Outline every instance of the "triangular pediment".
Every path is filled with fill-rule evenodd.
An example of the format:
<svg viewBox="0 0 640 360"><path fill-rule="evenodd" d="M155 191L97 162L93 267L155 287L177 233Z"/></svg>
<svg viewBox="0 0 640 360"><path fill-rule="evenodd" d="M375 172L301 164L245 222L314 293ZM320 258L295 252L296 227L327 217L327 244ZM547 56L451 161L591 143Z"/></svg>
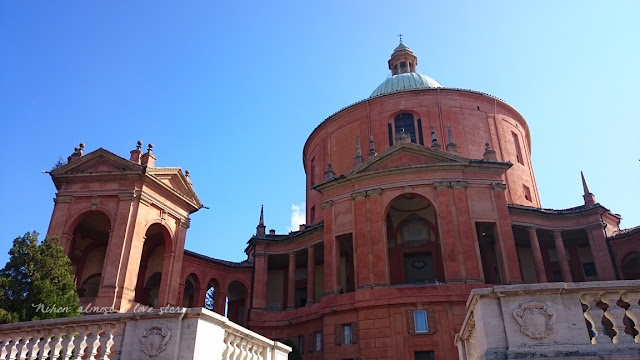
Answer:
<svg viewBox="0 0 640 360"><path fill-rule="evenodd" d="M71 161L64 165L51 171L52 177L79 174L107 173L114 172L121 172L134 171L141 172L143 167L110 152L101 147L93 152Z"/></svg>
<svg viewBox="0 0 640 360"><path fill-rule="evenodd" d="M201 203L196 194L191 184L191 182L184 174L180 168L160 167L158 168L151 168L147 169L147 174L151 176L159 182L159 183L175 192L188 199L199 206L201 206Z"/></svg>
<svg viewBox="0 0 640 360"><path fill-rule="evenodd" d="M469 164L470 159L465 158L454 154L411 143L402 143L391 147L378 154L352 170L348 175L352 175L365 173L413 166L442 164L463 165Z"/></svg>

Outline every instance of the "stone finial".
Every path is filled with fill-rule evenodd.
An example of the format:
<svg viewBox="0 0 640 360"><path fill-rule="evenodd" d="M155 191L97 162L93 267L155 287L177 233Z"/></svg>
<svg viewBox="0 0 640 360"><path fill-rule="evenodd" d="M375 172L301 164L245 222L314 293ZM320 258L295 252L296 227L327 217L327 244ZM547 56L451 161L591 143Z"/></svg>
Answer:
<svg viewBox="0 0 640 360"><path fill-rule="evenodd" d="M438 141L434 127L431 125L430 124L432 143L431 148L436 150L440 150L441 146Z"/></svg>
<svg viewBox="0 0 640 360"><path fill-rule="evenodd" d="M333 169L332 170L332 165L333 164L329 163L327 165L327 170L325 170L324 175L325 180L329 180L335 178L335 174L336 175Z"/></svg>
<svg viewBox="0 0 640 360"><path fill-rule="evenodd" d="M587 206L591 206L597 204L596 199L594 195L590 191L584 176L583 172L581 170L581 177L583 188L583 193L584 205Z"/></svg>
<svg viewBox="0 0 640 360"><path fill-rule="evenodd" d="M68 162L75 160L83 156L83 151L85 147L85 145L84 143L80 143L79 146L74 148L74 152L67 158Z"/></svg>
<svg viewBox="0 0 640 360"><path fill-rule="evenodd" d="M448 139L447 143L446 148L447 151L453 153L457 153L457 147L453 139L453 136L450 124L447 124L447 131Z"/></svg>
<svg viewBox="0 0 640 360"><path fill-rule="evenodd" d="M363 163L364 161L363 157L362 156L359 138L359 136L357 136L356 139L356 152L354 158L354 167L359 165Z"/></svg>
<svg viewBox="0 0 640 360"><path fill-rule="evenodd" d="M143 143L141 140L138 140L136 145L136 149L130 151L130 161L139 164L141 163L142 152L141 148Z"/></svg>
<svg viewBox="0 0 640 360"><path fill-rule="evenodd" d="M411 143L411 138L410 134L405 132L403 128L399 131L401 132L396 132L395 141L396 144L405 143Z"/></svg>
<svg viewBox="0 0 640 360"><path fill-rule="evenodd" d="M156 156L152 154L153 150L153 145L154 144L150 143L148 145L147 152L142 155L141 160L141 165L149 167L154 167L155 165Z"/></svg>
<svg viewBox="0 0 640 360"><path fill-rule="evenodd" d="M193 185L193 183L190 178L190 172L189 170L185 170L185 176L190 185Z"/></svg>
<svg viewBox="0 0 640 360"><path fill-rule="evenodd" d="M493 149L492 148L488 142L486 143L485 144L485 151L483 155L483 159L487 161L497 161L497 158L496 151Z"/></svg>
<svg viewBox="0 0 640 360"><path fill-rule="evenodd" d="M265 236L265 231L266 227L264 224L264 217L263 210L263 206L262 204L260 212L259 223L257 227L256 236Z"/></svg>
<svg viewBox="0 0 640 360"><path fill-rule="evenodd" d="M370 135L369 144L369 156L371 157L377 155L375 148L374 140L372 135Z"/></svg>

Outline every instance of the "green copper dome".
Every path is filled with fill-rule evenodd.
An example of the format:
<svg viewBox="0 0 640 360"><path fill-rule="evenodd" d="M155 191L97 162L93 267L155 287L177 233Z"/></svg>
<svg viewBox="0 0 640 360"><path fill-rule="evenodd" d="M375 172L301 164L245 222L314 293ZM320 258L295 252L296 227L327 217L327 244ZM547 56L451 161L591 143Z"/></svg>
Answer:
<svg viewBox="0 0 640 360"><path fill-rule="evenodd" d="M434 88L442 88L442 85L435 80L425 75L414 72L408 72L395 75L387 79L374 90L370 96L370 97L374 97L397 92Z"/></svg>

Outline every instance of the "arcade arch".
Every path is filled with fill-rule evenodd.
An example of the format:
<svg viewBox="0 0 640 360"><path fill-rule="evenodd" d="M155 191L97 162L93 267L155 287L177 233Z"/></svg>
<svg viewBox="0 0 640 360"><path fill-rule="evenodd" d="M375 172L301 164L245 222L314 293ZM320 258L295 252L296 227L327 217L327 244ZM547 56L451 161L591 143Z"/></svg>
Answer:
<svg viewBox="0 0 640 360"><path fill-rule="evenodd" d="M386 216L388 259L391 285L435 283L444 281L444 275L441 258L440 242L436 225L436 210L431 202L417 194L409 193L400 196L393 200L389 206Z"/></svg>
<svg viewBox="0 0 640 360"><path fill-rule="evenodd" d="M623 259L621 264L622 274L622 278L625 280L633 280L640 279L640 251L634 251L627 254Z"/></svg>
<svg viewBox="0 0 640 360"><path fill-rule="evenodd" d="M165 254L171 248L171 237L168 231L163 225L157 223L151 225L146 231L135 292L135 301L144 305L155 307L160 306L160 295L161 283L168 280L163 278L163 274L164 262L167 261Z"/></svg>
<svg viewBox="0 0 640 360"><path fill-rule="evenodd" d="M69 255L71 261L74 274L76 278L77 290L80 297L96 297L98 293L112 224L108 216L100 211L89 211L83 214L74 228L72 234L72 238Z"/></svg>

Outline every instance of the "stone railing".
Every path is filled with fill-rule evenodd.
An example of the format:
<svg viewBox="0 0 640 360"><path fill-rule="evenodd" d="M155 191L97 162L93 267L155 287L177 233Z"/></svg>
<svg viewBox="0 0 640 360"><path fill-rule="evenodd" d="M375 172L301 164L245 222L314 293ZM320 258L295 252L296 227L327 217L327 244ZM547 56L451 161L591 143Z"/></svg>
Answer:
<svg viewBox="0 0 640 360"><path fill-rule="evenodd" d="M205 309L180 309L176 308L169 311L152 310L141 313L107 314L0 325L0 360L45 360L114 359L195 360L203 359L246 360L286 360L291 349L286 345L271 340L231 322L226 318Z"/></svg>
<svg viewBox="0 0 640 360"><path fill-rule="evenodd" d="M467 303L467 313L460 332L455 336L460 360L523 358L532 359L629 359L640 360L640 280L627 281L612 281L577 283L553 283L501 286L473 290Z"/></svg>

